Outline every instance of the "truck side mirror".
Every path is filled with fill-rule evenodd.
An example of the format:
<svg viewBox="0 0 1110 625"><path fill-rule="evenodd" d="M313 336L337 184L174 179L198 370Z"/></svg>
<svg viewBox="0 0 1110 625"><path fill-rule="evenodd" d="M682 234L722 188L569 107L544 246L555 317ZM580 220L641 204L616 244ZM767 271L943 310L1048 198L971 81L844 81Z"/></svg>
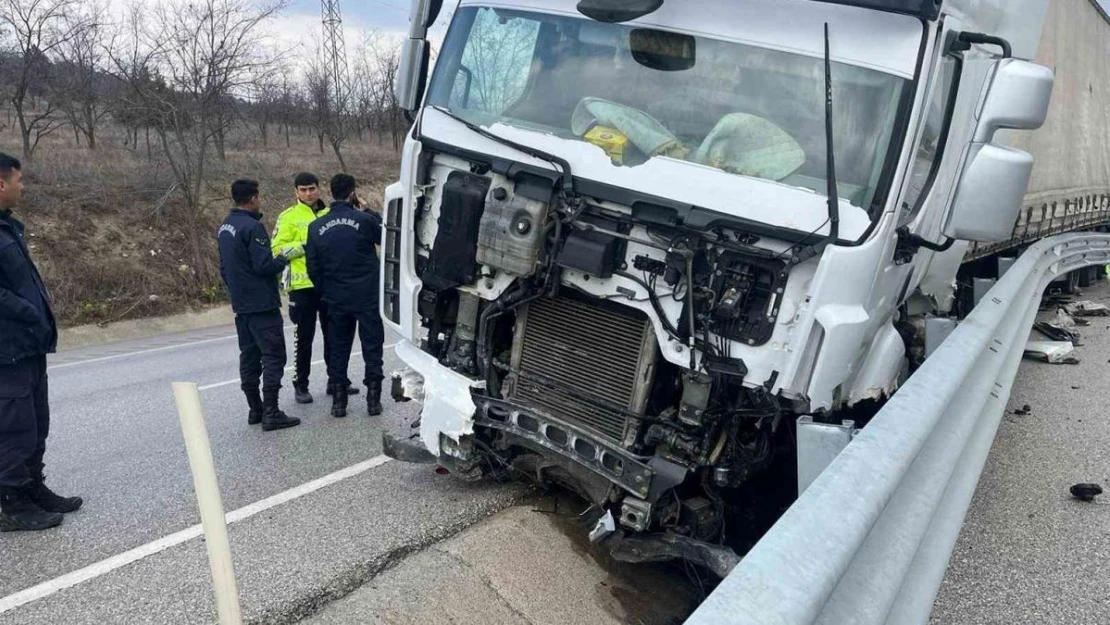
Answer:
<svg viewBox="0 0 1110 625"><path fill-rule="evenodd" d="M957 187L945 232L946 236L957 239L975 241L1002 241L1011 236L1029 180L1033 163L1032 155L1024 151L992 144L973 144Z"/></svg>
<svg viewBox="0 0 1110 625"><path fill-rule="evenodd" d="M978 107L976 129L965 160L944 232L945 236L960 240L983 241L1003 241L1011 236L1031 174L1033 159L1027 152L994 144L995 132L1001 129L1035 129L1041 126L1046 118L1054 78L1051 69L1025 61L1006 57L997 62L990 84Z"/></svg>
<svg viewBox="0 0 1110 625"><path fill-rule="evenodd" d="M430 45L425 39L407 39L402 45L401 57L398 67L395 88L395 97L400 108L405 111L412 112L418 108L423 98L426 82L430 52Z"/></svg>
<svg viewBox="0 0 1110 625"><path fill-rule="evenodd" d="M976 114L977 124L974 142L991 142L996 131L1000 129L1018 129L1029 130L1039 128L1044 122L1047 114L1054 81L1052 70L1037 64L1016 59L1004 59L998 62L988 90Z"/></svg>
<svg viewBox="0 0 1110 625"><path fill-rule="evenodd" d="M443 0L414 0L412 6L412 12L410 15L410 35L412 25L417 25L426 35L426 30L434 24L442 8Z"/></svg>
<svg viewBox="0 0 1110 625"><path fill-rule="evenodd" d="M413 0L410 21L408 37L402 45L401 57L394 87L394 94L400 108L405 111L411 112L416 110L422 101L426 84L430 54L430 46L426 39L428 28L434 24L442 8L443 0Z"/></svg>

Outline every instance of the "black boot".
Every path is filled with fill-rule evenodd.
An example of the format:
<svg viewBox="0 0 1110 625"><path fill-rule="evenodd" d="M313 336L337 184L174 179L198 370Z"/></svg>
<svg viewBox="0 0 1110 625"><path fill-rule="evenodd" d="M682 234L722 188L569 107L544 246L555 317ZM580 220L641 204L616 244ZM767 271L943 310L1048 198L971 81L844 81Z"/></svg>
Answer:
<svg viewBox="0 0 1110 625"><path fill-rule="evenodd" d="M45 484L45 476L40 472L32 472L32 484L24 490L32 501L46 512L53 513L71 513L76 511L83 505L82 497L66 497L60 496L51 491Z"/></svg>
<svg viewBox="0 0 1110 625"><path fill-rule="evenodd" d="M45 511L31 500L25 489L7 487L0 490L0 531L6 532L15 531L39 531L58 526L63 522L63 514Z"/></svg>
<svg viewBox="0 0 1110 625"><path fill-rule="evenodd" d="M354 395L358 395L360 393L360 389L352 384L348 383L346 392L348 396ZM330 386L326 390L328 396L334 396L334 387Z"/></svg>
<svg viewBox="0 0 1110 625"><path fill-rule="evenodd" d="M306 404L313 403L314 399L308 389L307 384L300 386L294 385L295 399L296 403L301 404Z"/></svg>
<svg viewBox="0 0 1110 625"><path fill-rule="evenodd" d="M259 390L256 388L254 389L244 389L245 394L249 408L248 419L248 424L251 425L261 424L264 410L263 403Z"/></svg>
<svg viewBox="0 0 1110 625"><path fill-rule="evenodd" d="M368 393L367 398L367 408L369 416L377 416L382 414L383 408L380 400L381 396L382 384L381 379L367 384Z"/></svg>
<svg viewBox="0 0 1110 625"><path fill-rule="evenodd" d="M331 414L333 417L340 418L345 417L347 413L348 394L346 389L341 385L333 385L331 388L332 401Z"/></svg>
<svg viewBox="0 0 1110 625"><path fill-rule="evenodd" d="M299 418L289 417L282 411L278 407L278 390L268 390L264 392L263 406L262 427L263 431L270 431L292 427L299 425L301 422Z"/></svg>

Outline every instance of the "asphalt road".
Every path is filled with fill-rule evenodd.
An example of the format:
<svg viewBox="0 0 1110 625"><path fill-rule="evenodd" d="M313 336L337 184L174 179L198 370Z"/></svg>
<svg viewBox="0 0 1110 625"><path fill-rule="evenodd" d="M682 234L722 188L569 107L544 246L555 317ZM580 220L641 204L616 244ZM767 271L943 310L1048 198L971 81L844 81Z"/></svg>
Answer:
<svg viewBox="0 0 1110 625"><path fill-rule="evenodd" d="M85 507L51 532L0 534L0 623L207 623L216 617L205 548L170 383L193 381L200 387L225 507L229 511L231 542L244 615L249 623L339 623L679 623L704 593L680 571L615 565L592 551L575 522L573 505L550 512L551 499L537 499L526 487L485 482L468 485L424 467L389 461L379 454L382 429L408 431L418 407L385 401L386 415L367 418L362 394L345 420L328 417L322 363L314 364L314 404L299 407L286 392L282 407L305 421L300 427L268 434L245 423L246 406L238 387L234 329L226 326L63 352L49 359L53 430L46 459L49 483L60 492L85 496ZM1104 590L1110 577L1110 513L1103 503L1082 503L1068 497L1068 486L1085 480L1110 485L1110 429L1103 394L1110 358L1110 317L1081 329L1080 365L1024 363L936 604L932 624L1098 624L1110 622L1110 602ZM1110 304L1110 286L1101 284L1083 297ZM386 349L386 371L401 366L391 350ZM359 378L361 359L352 355L352 378ZM1028 403L1031 415L1014 413Z"/></svg>
<svg viewBox="0 0 1110 625"><path fill-rule="evenodd" d="M416 406L385 401L385 415L372 419L365 414L364 394L352 399L352 415L342 420L329 417L323 364L314 364L312 389L317 403L297 406L287 385L281 401L286 412L304 419L298 428L266 433L246 424L246 407L237 381L237 351L232 326L69 351L50 358L52 429L46 458L48 482L57 492L82 495L87 503L58 529L40 533L17 533L0 535L0 623L198 623L216 618L204 542L195 526L199 519L171 387L173 381L191 381L199 385L225 508L232 518L231 539L245 616L261 623L291 622L356 587L405 556L478 521L520 499L525 489L488 483L469 485L435 474L427 467L390 462L380 455L380 434L384 428L407 429L416 416ZM401 366L391 349L386 349L386 372ZM352 355L352 380L361 378L361 357Z"/></svg>
<svg viewBox="0 0 1110 625"><path fill-rule="evenodd" d="M1078 328L1082 345L1075 351L1079 365L1052 365L1026 360L1021 366L1004 419L1001 423L934 608L931 625L1101 625L1110 622L1110 499L1086 503L1071 498L1069 488L1077 482L1093 482L1110 487L1110 426L1107 387L1110 375L1110 318L1093 318L1090 326ZM1110 286L1103 282L1079 297L1110 305ZM1025 405L1031 408L1030 414L1023 414Z"/></svg>

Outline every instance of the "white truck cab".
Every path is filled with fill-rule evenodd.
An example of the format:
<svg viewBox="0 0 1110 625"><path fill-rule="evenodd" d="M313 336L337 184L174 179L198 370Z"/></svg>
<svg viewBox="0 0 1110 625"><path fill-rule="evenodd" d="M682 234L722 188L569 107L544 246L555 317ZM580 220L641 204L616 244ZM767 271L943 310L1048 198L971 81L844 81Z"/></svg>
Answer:
<svg viewBox="0 0 1110 625"><path fill-rule="evenodd" d="M467 480L508 468L573 489L592 504L595 540L611 540L618 558L654 559L684 555L724 574L736 555L716 544L731 509L755 506L769 489L795 497L793 480L757 481L777 460L795 461L798 421L856 429L914 368L922 319L948 314L961 257L969 242L1009 239L1032 169L1032 155L1006 145L1005 130L1037 128L1046 117L1053 72L1032 62L1048 0L949 2L929 0L461 0L431 72L426 31L440 10L439 0L416 0L396 94L414 123L404 147L400 180L386 190L382 317L404 339L395 350L409 368L394 375L394 397L423 403L418 438L386 440L386 452L400 458L435 462Z"/></svg>

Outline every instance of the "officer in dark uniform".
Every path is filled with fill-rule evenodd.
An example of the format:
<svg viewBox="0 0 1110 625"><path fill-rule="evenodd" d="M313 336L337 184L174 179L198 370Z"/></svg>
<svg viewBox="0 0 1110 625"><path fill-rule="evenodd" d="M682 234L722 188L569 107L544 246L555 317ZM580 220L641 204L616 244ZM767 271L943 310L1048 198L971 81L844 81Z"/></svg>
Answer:
<svg viewBox="0 0 1110 625"><path fill-rule="evenodd" d="M258 181L237 179L230 188L235 205L217 231L221 275L229 291L233 310L236 314L236 326L240 351L240 369L241 387L246 396L249 407L248 424L262 423L262 429L268 431L296 426L301 420L286 416L279 408L278 397L286 360L286 353L278 278L292 259L304 252L291 247L276 258L272 255L270 238L261 221L259 189ZM258 393L261 378L262 396Z"/></svg>
<svg viewBox="0 0 1110 625"><path fill-rule="evenodd" d="M43 530L63 523L62 513L75 512L83 503L80 497L59 497L45 485L44 455L50 424L46 362L46 354L55 352L57 338L56 325L47 291L25 245L23 224L12 216L12 210L21 200L23 190L21 164L16 158L0 152L0 531Z"/></svg>
<svg viewBox="0 0 1110 625"><path fill-rule="evenodd" d="M379 267L376 246L381 240L381 220L378 214L360 211L354 177L339 173L330 180L330 187L333 200L328 214L313 221L309 228L306 249L307 270L310 278L319 290L328 310L331 359L327 364L329 393L333 396L332 415L336 417L346 416L347 398L347 370L357 323L365 368L364 383L368 388L367 399L368 414L375 416L382 413L381 396L384 330L379 311Z"/></svg>

